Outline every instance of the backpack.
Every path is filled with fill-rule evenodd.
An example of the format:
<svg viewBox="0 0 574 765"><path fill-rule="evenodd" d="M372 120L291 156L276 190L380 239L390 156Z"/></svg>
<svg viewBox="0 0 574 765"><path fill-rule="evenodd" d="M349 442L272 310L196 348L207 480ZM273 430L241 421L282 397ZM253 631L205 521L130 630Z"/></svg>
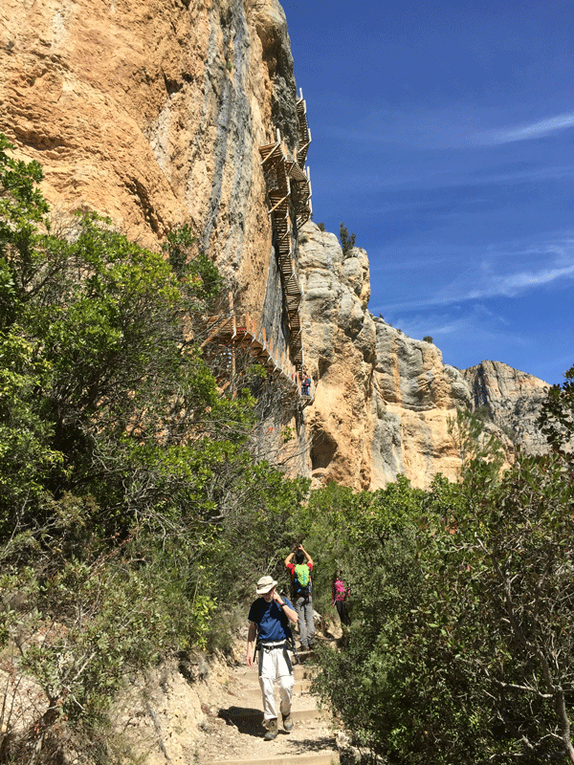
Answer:
<svg viewBox="0 0 574 765"><path fill-rule="evenodd" d="M310 570L306 563L302 564L296 564L294 568L293 585L293 592L294 598L303 597L307 599L310 594Z"/></svg>
<svg viewBox="0 0 574 765"><path fill-rule="evenodd" d="M347 592L344 584L341 579L337 578L333 585L333 599L337 601L343 601L346 597Z"/></svg>

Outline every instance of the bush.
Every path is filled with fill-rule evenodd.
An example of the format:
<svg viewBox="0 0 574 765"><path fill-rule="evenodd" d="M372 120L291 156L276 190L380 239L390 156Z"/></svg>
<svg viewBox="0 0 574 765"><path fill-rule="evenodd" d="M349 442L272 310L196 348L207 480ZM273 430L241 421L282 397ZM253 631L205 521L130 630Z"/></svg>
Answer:
<svg viewBox="0 0 574 765"><path fill-rule="evenodd" d="M481 433L464 429L466 464L463 483L453 485L438 475L429 492L417 492L399 484L354 504L355 519L347 512L348 566L352 576L353 621L338 652L323 650L315 688L356 735L360 743L388 761L422 765L539 763L572 760L571 721L574 692L574 648L570 626L574 597L574 534L571 518L574 493L569 452L561 452L538 458L520 456L513 468L500 476L496 459L478 440L473 449L468 444Z"/></svg>
<svg viewBox="0 0 574 765"><path fill-rule="evenodd" d="M0 752L11 743L16 760L39 763L57 760L73 736L96 741L116 691L129 672L143 670L166 653L228 645L217 636L225 615L252 594L254 582L278 562L274 557L289 513L306 492L307 482L290 482L265 463L255 463L245 446L255 424L254 401L249 391L258 373L248 375L242 389L223 395L197 341L203 315L210 312L222 283L212 263L199 252L187 227L170 233L163 255L145 250L114 231L109 222L93 214L74 219L61 237L50 231L47 205L35 187L41 176L40 166L11 160L8 143L0 137L0 530L1 644L20 649L19 662L6 662L15 686L35 684L35 701L26 717L1 717ZM9 696L10 680L0 710L20 710Z"/></svg>
<svg viewBox="0 0 574 765"><path fill-rule="evenodd" d="M349 236L348 230L342 222L340 226L339 232L341 244L343 250L343 254L346 256L350 255L355 246L356 235L354 233Z"/></svg>

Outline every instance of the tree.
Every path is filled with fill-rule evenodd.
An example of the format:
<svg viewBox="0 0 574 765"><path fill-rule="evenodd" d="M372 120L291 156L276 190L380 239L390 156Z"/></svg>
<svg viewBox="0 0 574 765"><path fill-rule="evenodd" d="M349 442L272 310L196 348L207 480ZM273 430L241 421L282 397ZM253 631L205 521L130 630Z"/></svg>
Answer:
<svg viewBox="0 0 574 765"><path fill-rule="evenodd" d="M543 404L539 418L539 425L548 442L553 449L572 455L574 451L574 364L565 374L565 382L561 385L555 385L550 388L546 400Z"/></svg>
<svg viewBox="0 0 574 765"><path fill-rule="evenodd" d="M433 642L420 633L420 625L429 621L433 596L425 581L425 572L419 561L419 538L430 533L429 521L421 513L424 492L412 488L402 477L397 483L371 495L369 504L366 496L348 531L351 542L349 566L353 608L353 620L339 652L323 651L321 657L322 673L316 677L315 688L332 706L356 737L359 744L367 747L374 753L388 757L389 761L414 763L439 760L427 760L436 729L445 718L448 703L440 677L431 678L436 663ZM458 498L459 488L437 479L437 494L441 499L440 503L451 507ZM443 762L454 762L449 751Z"/></svg>
<svg viewBox="0 0 574 765"><path fill-rule="evenodd" d="M476 413L457 408L455 417L449 417L447 421L448 429L457 450L461 463L460 478L467 483L467 488L478 490L481 483L490 475L489 481L499 476L505 461L505 454L503 446L499 438L499 432ZM473 482L479 482L476 487L469 485Z"/></svg>
<svg viewBox="0 0 574 765"><path fill-rule="evenodd" d="M473 423L463 421L460 434L467 461L461 484L451 484L437 476L430 490L421 494L403 493L396 525L389 527L390 514L375 512L357 520L355 569L354 618L340 653L325 652L316 686L362 743L392 763L500 763L574 762L570 728L574 695L574 649L571 625L574 606L574 532L571 515L574 489L569 453L560 451L541 457L520 456L502 476L488 454L471 446ZM362 537L373 526L376 533ZM353 673L354 683L344 682ZM565 396L560 407L569 406ZM380 498L387 505L389 494Z"/></svg>
<svg viewBox="0 0 574 765"><path fill-rule="evenodd" d="M350 235L346 226L342 222L339 229L339 233L341 244L343 250L343 254L346 256L350 255L355 246L356 235L354 233Z"/></svg>
<svg viewBox="0 0 574 765"><path fill-rule="evenodd" d="M191 245L189 230L171 232L165 255L145 250L114 231L109 221L92 214L73 219L56 236L47 216L48 207L36 187L42 172L37 164L18 162L9 157L10 144L0 139L0 523L0 647L17 647L20 657L5 661L16 683L5 682L0 709L14 711L19 720L1 713L0 751L11 741L13 758L32 763L58 760L67 736L87 731L88 740L129 669L142 669L162 652L204 647L209 643L221 580L213 561L226 559L234 534L221 532L243 516L241 502L260 498L251 520L254 529L265 525L259 514L274 506L285 512L279 496L292 499L288 486L280 493L281 477L260 465L258 478L242 446L253 428L253 402L247 390L234 397L221 393L192 330L216 298L222 281L208 258L184 254ZM23 711L10 695L25 671L37 681L32 708ZM244 541L250 537L247 522L242 529Z"/></svg>

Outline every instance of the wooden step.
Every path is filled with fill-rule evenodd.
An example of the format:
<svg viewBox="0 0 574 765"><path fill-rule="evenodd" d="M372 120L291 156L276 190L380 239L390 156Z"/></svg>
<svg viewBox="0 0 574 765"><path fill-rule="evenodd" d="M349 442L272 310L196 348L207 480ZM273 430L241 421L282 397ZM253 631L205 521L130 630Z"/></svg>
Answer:
<svg viewBox="0 0 574 765"><path fill-rule="evenodd" d="M287 297L287 308L291 325L295 322L299 327L300 325L299 306L302 298L301 294L289 294Z"/></svg>
<svg viewBox="0 0 574 765"><path fill-rule="evenodd" d="M300 316L298 312L293 312L289 311L290 328L292 335L292 344L301 340L297 336L301 330Z"/></svg>

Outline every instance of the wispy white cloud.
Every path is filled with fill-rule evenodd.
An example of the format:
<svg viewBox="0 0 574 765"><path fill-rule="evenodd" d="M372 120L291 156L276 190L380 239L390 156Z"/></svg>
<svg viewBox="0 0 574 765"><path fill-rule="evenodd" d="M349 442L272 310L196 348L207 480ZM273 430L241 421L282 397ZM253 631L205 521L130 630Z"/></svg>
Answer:
<svg viewBox="0 0 574 765"><path fill-rule="evenodd" d="M324 128L327 137L356 145L367 144L373 149L378 146L388 147L392 145L419 150L463 149L474 146L495 146L509 143L539 139L574 127L574 111L550 116L543 119L498 127L487 127L498 123L504 111L501 106L497 109L460 102L447 104L431 109L413 107L406 110L373 108L356 109L363 116L348 124L336 121Z"/></svg>
<svg viewBox="0 0 574 765"><path fill-rule="evenodd" d="M528 289L537 286L542 286L563 279L569 279L574 277L574 265L567 268L545 269L536 273L531 271L522 273L514 274L500 280L500 285L491 285L488 289L473 291L469 293L469 299L483 297L492 295L505 295L511 297Z"/></svg>
<svg viewBox="0 0 574 765"><path fill-rule="evenodd" d="M414 105L400 109L385 109L366 106L356 109L357 119L350 122L337 120L323 127L325 138L333 139L352 145L368 145L371 150L400 147L404 149L425 150L434 150L458 148L470 145L468 136L477 130L477 115L472 113L461 104L451 104L437 109L425 109ZM346 104L343 112L348 112L349 108Z"/></svg>
<svg viewBox="0 0 574 765"><path fill-rule="evenodd" d="M403 315L394 315L394 326L399 327L410 337L420 339L429 334L441 349L453 343L484 348L492 348L493 354L502 341L515 347L526 347L530 341L522 333L516 332L504 316L491 310L482 303L476 303L467 310L423 310Z"/></svg>
<svg viewBox="0 0 574 765"><path fill-rule="evenodd" d="M455 278L434 292L426 287L425 291L409 300L386 303L385 311L415 311L425 307L436 307L500 297L517 297L529 292L553 285L562 285L574 281L574 239L563 238L539 246L526 248L521 252L485 252L481 258L477 258L475 253L472 259L478 265L460 270ZM511 264L521 262L521 267L509 271Z"/></svg>
<svg viewBox="0 0 574 765"><path fill-rule="evenodd" d="M561 165L537 167L509 172L487 173L474 173L459 165L449 167L415 171L409 168L401 173L375 172L367 170L361 174L357 173L332 176L334 193L338 191L337 181L345 188L366 188L370 192L395 188L423 188L450 189L460 187L475 187L502 186L528 182L551 181L568 179L574 177L574 165ZM395 209L402 209L406 205L397 203Z"/></svg>
<svg viewBox="0 0 574 765"><path fill-rule="evenodd" d="M538 139L566 129L574 127L574 112L554 116L535 122L518 126L495 129L476 134L474 139L479 143L486 145L497 145L519 141Z"/></svg>

